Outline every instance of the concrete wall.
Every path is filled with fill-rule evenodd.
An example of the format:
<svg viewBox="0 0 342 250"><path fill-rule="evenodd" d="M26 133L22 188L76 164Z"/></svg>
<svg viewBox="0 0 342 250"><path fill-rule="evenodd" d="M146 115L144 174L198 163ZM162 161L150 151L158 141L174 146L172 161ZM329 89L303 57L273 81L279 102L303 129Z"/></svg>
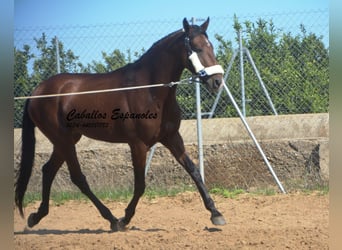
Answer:
<svg viewBox="0 0 342 250"><path fill-rule="evenodd" d="M256 138L261 141L266 140L302 139L313 139L317 140L322 139L327 139L329 136L329 115L325 113L323 114L312 114L290 115L267 116L249 117L246 118L247 121ZM219 142L236 141L249 140L250 138L240 118L221 118L217 119L205 119L202 121L204 142ZM196 131L196 120L184 120L182 122L180 131L186 144L196 142L197 138Z"/></svg>
<svg viewBox="0 0 342 250"><path fill-rule="evenodd" d="M329 114L325 113L319 114L282 115L274 116L269 116L247 117L247 121L253 133L259 142L276 141L316 141L319 145L319 155L321 172L322 176L325 180L329 180L329 150L328 146L329 138ZM252 141L240 118L222 118L218 119L206 119L202 121L203 140L204 144L220 143L229 142L234 143ZM196 120L184 120L180 130L184 140L185 144L197 143Z"/></svg>
<svg viewBox="0 0 342 250"><path fill-rule="evenodd" d="M281 181L286 182L287 188L295 183L302 187L329 182L329 152L328 148L329 134L329 114L306 114L304 115L290 115L251 117L247 118L248 123L265 152ZM242 123L239 118L203 119L203 134L206 182L209 186L221 185L231 187L242 187L247 189L264 184L274 186L274 182ZM129 148L126 144L114 144L96 141L83 137L77 145L79 160L91 186L98 188L118 186L122 188L133 184L132 169ZM147 180L150 185L167 186L172 187L178 185L191 185L192 182L185 172L165 148L158 144L158 145ZM28 190L40 190L41 180L41 167L47 160L52 149L51 143L36 129L36 152L35 165ZM197 137L195 120L186 120L181 123L180 133L183 137L188 152L195 162L197 157ZM66 167L62 167L57 176L54 185L55 190L74 189L73 185L70 181ZM21 129L14 129L14 150L15 168L19 165Z"/></svg>

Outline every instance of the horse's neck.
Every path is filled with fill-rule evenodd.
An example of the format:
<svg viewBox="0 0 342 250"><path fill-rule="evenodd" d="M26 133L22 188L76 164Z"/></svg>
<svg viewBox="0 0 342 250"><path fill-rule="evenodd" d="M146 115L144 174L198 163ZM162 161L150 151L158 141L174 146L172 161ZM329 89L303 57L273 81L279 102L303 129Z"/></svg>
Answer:
<svg viewBox="0 0 342 250"><path fill-rule="evenodd" d="M146 69L148 73L151 80L150 84L158 84L162 83L167 84L167 83L179 81L183 70L184 70L184 65L181 64L181 60L176 55L169 52L167 53L164 51L156 51L147 55L142 58L136 63L141 63Z"/></svg>

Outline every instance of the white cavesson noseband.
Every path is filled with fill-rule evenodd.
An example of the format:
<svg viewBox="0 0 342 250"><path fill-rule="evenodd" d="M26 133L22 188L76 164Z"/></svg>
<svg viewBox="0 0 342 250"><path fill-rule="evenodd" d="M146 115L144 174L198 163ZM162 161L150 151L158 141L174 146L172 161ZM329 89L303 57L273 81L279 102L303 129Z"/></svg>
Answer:
<svg viewBox="0 0 342 250"><path fill-rule="evenodd" d="M196 52L192 51L191 55L189 56L189 60L191 61L196 73L201 77L209 76L215 74L223 74L224 72L224 71L221 65L215 65L207 67L204 67L200 61L198 56Z"/></svg>
<svg viewBox="0 0 342 250"><path fill-rule="evenodd" d="M185 38L185 44L187 51L189 60L190 60L194 68L196 73L201 77L204 77L216 74L224 74L224 71L221 65L215 65L207 67L203 66L196 52L192 50L190 43L190 39L187 35Z"/></svg>

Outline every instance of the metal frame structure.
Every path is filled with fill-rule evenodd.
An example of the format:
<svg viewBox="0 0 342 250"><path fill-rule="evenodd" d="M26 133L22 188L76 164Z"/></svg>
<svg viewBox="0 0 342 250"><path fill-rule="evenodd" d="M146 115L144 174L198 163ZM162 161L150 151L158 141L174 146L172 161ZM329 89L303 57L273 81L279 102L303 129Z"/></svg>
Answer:
<svg viewBox="0 0 342 250"><path fill-rule="evenodd" d="M268 160L260 145L249 126L245 118L246 114L245 109L245 91L243 63L243 54L245 53L248 59L251 64L260 84L261 88L262 88L275 115L278 115L276 110L265 86L263 82L259 72L256 66L248 49L243 47L242 44L241 32L239 32L239 49L235 50L231 59L228 65L226 72L224 76L224 81L223 86L219 91L209 114L208 118L212 118L214 114L217 105L222 93L224 89L237 112L243 124L258 150L269 170L282 193L286 193L286 192ZM241 84L242 106L242 112L237 104L226 83L234 61L239 52L240 56L240 64ZM202 122L201 122L203 113L201 111L200 84L199 80L195 81L196 91L196 101L197 129L198 151L199 167L203 182L205 181L204 174L203 153L202 130ZM145 175L147 175L155 150L156 143L151 149L146 162Z"/></svg>

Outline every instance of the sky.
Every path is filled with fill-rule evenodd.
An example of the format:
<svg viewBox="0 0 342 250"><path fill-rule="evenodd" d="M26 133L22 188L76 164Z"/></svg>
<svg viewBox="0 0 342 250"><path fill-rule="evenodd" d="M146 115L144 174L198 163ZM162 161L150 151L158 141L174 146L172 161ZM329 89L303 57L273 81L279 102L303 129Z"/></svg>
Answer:
<svg viewBox="0 0 342 250"><path fill-rule="evenodd" d="M64 25L81 25L111 23L122 23L138 21L171 19L189 17L225 16L235 14L252 14L289 11L327 9L329 8L329 0L234 0L174 0L170 1L152 0L126 0L122 1L100 0L41 0L14 0L14 27L37 26Z"/></svg>
<svg viewBox="0 0 342 250"><path fill-rule="evenodd" d="M275 24L285 26L290 31L299 32L299 22L294 28L291 23L284 22L287 12L298 12L329 9L329 0L220 0L174 0L170 1L152 0L57 0L14 0L14 43L16 48L22 48L24 44L30 45L32 53L36 53L34 38L39 38L44 31L50 41L52 37L56 36L62 41L66 48L71 49L79 57L82 63L88 63L94 60L102 60L101 51L111 52L115 48L125 51L130 50L134 52L149 48L153 43L162 37L182 27L182 21L185 16L189 19L193 17L202 19L211 17L208 34L215 48L218 42L213 38L214 34L223 35L225 39L231 39L235 41L232 27L233 15L244 16L250 20L251 15L255 18L261 17L272 18ZM310 18L305 24L310 26L310 22L318 23L314 18ZM270 17L266 14L282 13ZM326 19L321 25L328 27ZM328 44L328 37L323 41ZM198 20L195 24L201 24ZM327 31L322 33L326 35ZM242 17L239 21L243 21Z"/></svg>

